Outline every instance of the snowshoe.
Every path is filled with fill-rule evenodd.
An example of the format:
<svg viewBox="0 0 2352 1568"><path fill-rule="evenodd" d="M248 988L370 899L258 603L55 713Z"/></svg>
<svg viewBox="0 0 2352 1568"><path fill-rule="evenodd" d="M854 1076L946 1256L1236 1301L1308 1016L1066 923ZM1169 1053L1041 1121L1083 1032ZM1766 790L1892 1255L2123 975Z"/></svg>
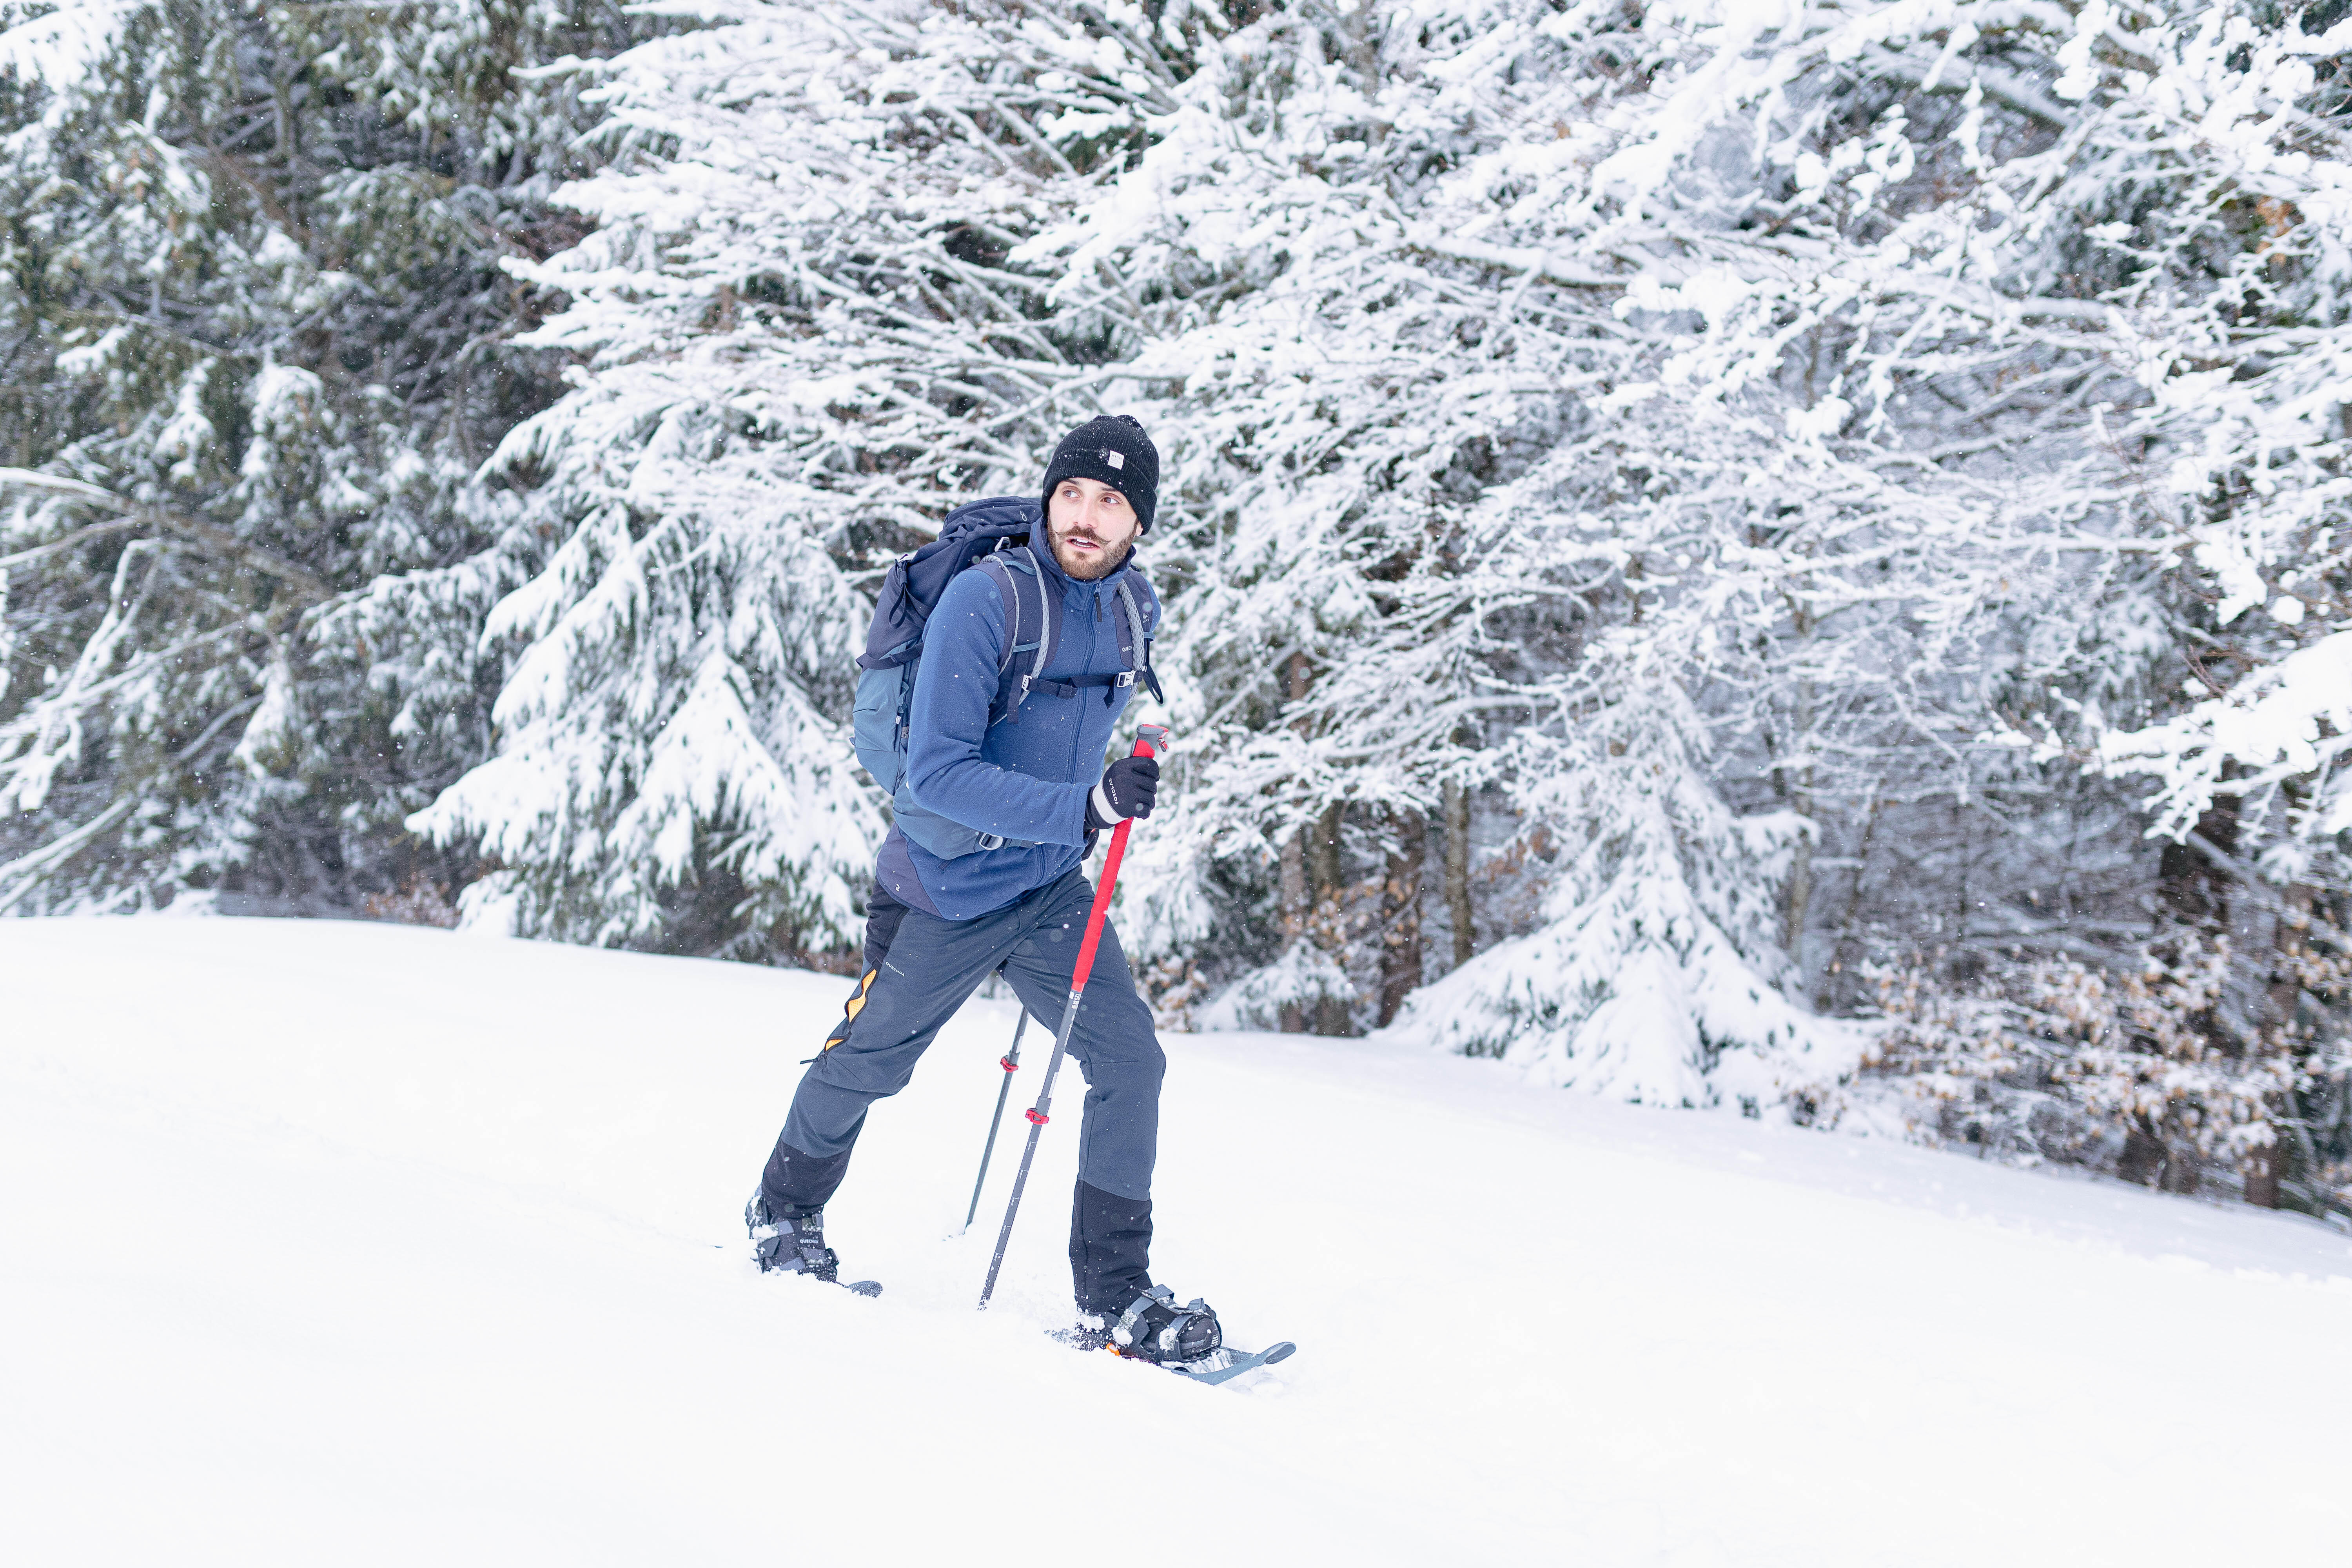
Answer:
<svg viewBox="0 0 2352 1568"><path fill-rule="evenodd" d="M1165 1287L1150 1288L1116 1320L1084 1319L1073 1329L1050 1335L1058 1342L1082 1350L1108 1350L1123 1357L1143 1361L1202 1384L1218 1384L1285 1360L1296 1352L1295 1343L1285 1341L1257 1352L1241 1351L1224 1343L1214 1312L1200 1298L1179 1308Z"/></svg>
<svg viewBox="0 0 2352 1568"><path fill-rule="evenodd" d="M783 1215L772 1210L763 1191L755 1191L746 1206L745 1219L754 1247L755 1258L761 1272L803 1273L829 1283L843 1284L857 1295L878 1296L882 1288L875 1281L843 1282L838 1279L839 1258L824 1242L822 1209L801 1215Z"/></svg>

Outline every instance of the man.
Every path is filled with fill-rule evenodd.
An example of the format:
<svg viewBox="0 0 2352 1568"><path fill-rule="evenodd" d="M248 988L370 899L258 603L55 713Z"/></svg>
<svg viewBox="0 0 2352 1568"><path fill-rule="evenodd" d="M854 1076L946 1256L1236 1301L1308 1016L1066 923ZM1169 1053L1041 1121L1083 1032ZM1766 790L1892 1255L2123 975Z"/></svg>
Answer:
<svg viewBox="0 0 2352 1568"><path fill-rule="evenodd" d="M840 1022L803 1078L747 1215L761 1267L835 1279L839 1261L824 1241L823 1208L839 1184L870 1104L902 1089L937 1031L988 974L1001 972L1041 1026L1056 1030L1095 891L1080 868L1095 835L1126 818L1150 815L1160 770L1151 757L1102 762L1132 686L1118 633L1123 581L1154 631L1159 603L1129 558L1154 519L1160 458L1139 421L1107 416L1077 426L1055 448L1043 484L1046 549L1032 548L1045 591L1059 599L1062 624L1052 659L1008 721L992 723L1007 661L1006 597L991 572L967 569L950 580L929 617L908 717L906 777L918 806L1002 843L942 859L895 826L881 849L870 900L863 977ZM1107 923L1069 1047L1087 1082L1069 1246L1082 1338L1159 1360L1193 1361L1222 1342L1214 1314L1200 1303L1182 1309L1148 1277L1150 1201L1163 1055L1115 932Z"/></svg>

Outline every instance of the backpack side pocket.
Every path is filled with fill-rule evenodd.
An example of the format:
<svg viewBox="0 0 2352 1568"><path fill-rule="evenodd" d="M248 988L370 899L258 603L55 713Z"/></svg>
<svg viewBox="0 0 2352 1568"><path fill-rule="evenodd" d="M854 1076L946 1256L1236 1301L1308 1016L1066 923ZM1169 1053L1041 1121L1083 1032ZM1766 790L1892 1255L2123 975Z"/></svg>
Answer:
<svg viewBox="0 0 2352 1568"><path fill-rule="evenodd" d="M856 755L880 789L895 795L903 777L907 751L905 716L916 664L909 663L860 670L853 710L853 738Z"/></svg>

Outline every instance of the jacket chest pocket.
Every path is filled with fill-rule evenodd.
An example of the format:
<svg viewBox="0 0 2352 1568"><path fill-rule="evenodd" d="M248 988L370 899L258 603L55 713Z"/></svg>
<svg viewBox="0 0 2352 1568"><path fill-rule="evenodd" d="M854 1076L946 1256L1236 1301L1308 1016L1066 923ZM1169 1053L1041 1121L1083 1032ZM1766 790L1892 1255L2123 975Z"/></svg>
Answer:
<svg viewBox="0 0 2352 1568"><path fill-rule="evenodd" d="M1088 693L1083 690L1078 699L1064 698L1049 693L1033 693L1021 707L1020 724L1001 726L992 731L982 752L983 760L1012 772L1052 782L1071 782L1067 761L1076 753L1081 708Z"/></svg>

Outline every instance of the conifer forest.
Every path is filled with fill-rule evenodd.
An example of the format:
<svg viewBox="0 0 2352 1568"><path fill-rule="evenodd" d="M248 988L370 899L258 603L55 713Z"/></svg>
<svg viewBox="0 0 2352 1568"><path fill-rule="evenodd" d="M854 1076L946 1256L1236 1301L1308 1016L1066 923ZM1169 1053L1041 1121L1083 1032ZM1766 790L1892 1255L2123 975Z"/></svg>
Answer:
<svg viewBox="0 0 2352 1568"><path fill-rule="evenodd" d="M850 972L887 805L852 754L849 705L876 583L961 500L1034 490L1058 436L1097 412L1136 415L1163 454L1158 521L1136 556L1167 605L1155 658L1176 743L1159 811L1133 841L1117 916L1140 980L1167 1023L1412 1040L1575 1092L1888 1134L2273 1207L2352 1213L2352 14L2338 0L0 0L0 913L326 914Z"/></svg>

